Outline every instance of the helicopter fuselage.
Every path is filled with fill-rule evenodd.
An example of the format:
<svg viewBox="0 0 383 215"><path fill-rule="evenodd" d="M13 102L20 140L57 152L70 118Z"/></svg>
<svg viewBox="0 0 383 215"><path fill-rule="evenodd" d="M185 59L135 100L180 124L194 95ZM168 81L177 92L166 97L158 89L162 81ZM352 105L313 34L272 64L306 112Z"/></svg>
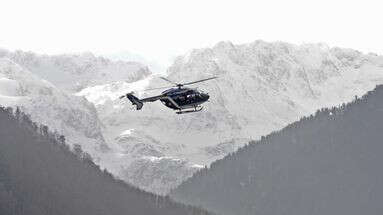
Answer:
<svg viewBox="0 0 383 215"><path fill-rule="evenodd" d="M165 98L159 100L164 104L164 105L172 109L177 110L192 108L196 108L197 107L208 100L209 99L209 95L208 94L203 92L196 89L187 88L183 87L185 88L172 88L162 92L162 94Z"/></svg>
<svg viewBox="0 0 383 215"><path fill-rule="evenodd" d="M209 100L210 96L202 91L196 89L184 87L185 85L189 85L198 83L218 78L216 77L212 77L199 80L191 82L183 83L176 83L164 77L159 77L162 79L173 84L175 87L168 89L164 91L159 95L140 99L133 95L133 92L127 94L119 97L121 99L126 97L136 108L137 110L141 110L144 103L149 102L153 102L159 100L167 107L178 111L175 113L180 114L198 112L204 108L200 105ZM145 89L148 90L153 90L162 89L165 87L157 87L159 88Z"/></svg>

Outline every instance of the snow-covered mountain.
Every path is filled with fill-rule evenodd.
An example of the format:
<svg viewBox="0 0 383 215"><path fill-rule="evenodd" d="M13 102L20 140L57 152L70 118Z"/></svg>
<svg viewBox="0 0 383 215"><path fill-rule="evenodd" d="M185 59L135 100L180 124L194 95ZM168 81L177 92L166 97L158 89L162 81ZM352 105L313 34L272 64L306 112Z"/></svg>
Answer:
<svg viewBox="0 0 383 215"><path fill-rule="evenodd" d="M198 79L211 76L219 76L218 81L205 82L198 86L211 94L211 101L207 106L208 110L202 118L196 115L193 121L195 127L200 127L211 123L215 126L208 126L215 133L226 133L228 138L235 136L257 138L274 130L282 127L304 115L311 113L321 107L334 105L351 100L356 95L361 95L383 81L383 57L374 55L364 55L358 51L336 48L330 48L321 44L312 44L297 46L285 43L267 43L260 40L250 44L234 45L229 42L222 42L211 48L192 51L185 56L179 57L169 69L169 78L173 80L182 81ZM214 123L206 114L211 114L215 119Z"/></svg>
<svg viewBox="0 0 383 215"><path fill-rule="evenodd" d="M255 139L281 128L305 115L312 113L319 108L335 105L352 100L355 96L359 96L383 82L383 57L372 54L366 55L354 50L328 47L322 44L309 44L299 46L280 42L272 43L257 41L249 44L235 45L229 42L221 42L211 48L193 50L184 56L180 56L168 70L168 78L177 82L191 81L217 75L220 78L194 86L210 93L210 102L206 103L204 112L189 114L177 115L158 102L145 104L141 111L134 110L129 101L119 100L118 96L136 89L140 90L145 88L163 86L168 84L157 78L149 78L134 84L119 82L86 88L77 94L83 96L96 105L100 118L106 127L104 134L109 144L119 145L122 156L131 158L138 156L142 158L134 158L124 172L119 173L121 177L147 190L164 194L189 175L190 167L200 167L206 165L243 145L250 139ZM159 182L158 178L168 174L157 169L159 159L164 162L181 158L177 168L180 173ZM151 96L159 92L138 92L137 97ZM138 181L135 172L142 177Z"/></svg>
<svg viewBox="0 0 383 215"><path fill-rule="evenodd" d="M47 81L43 80L36 76L26 69L7 58L0 58L0 105L14 107L19 106L25 113L30 114L33 121L49 126L50 129L59 133L65 135L67 141L70 145L79 144L87 151L93 154L96 152L104 152L108 151L108 147L104 139L102 132L102 123L98 120L97 112L93 104L89 103L86 99L69 94L57 88Z"/></svg>
<svg viewBox="0 0 383 215"><path fill-rule="evenodd" d="M76 55L62 54L64 55L40 55L30 52L26 52L20 51L10 52L6 50L0 50L0 57L6 57L18 64L28 69L33 73L41 78L51 82L58 88L72 92L76 92L86 87L93 86L101 84L112 83L116 81L120 81L133 82L142 79L150 74L148 67L140 63L124 61L112 61L103 57L97 57L90 53L84 53Z"/></svg>
<svg viewBox="0 0 383 215"><path fill-rule="evenodd" d="M204 104L205 108L202 112L190 114L177 115L159 102L145 104L141 111L136 111L127 100L121 100L117 97L134 90L139 98L161 93L156 91L142 92L147 88L169 85L160 79L151 75L146 66L136 63L128 63L110 60L89 54L52 56L38 55L32 53L0 51L1 60L0 101L3 105L20 105L32 115L32 119L64 134L70 143L80 143L86 151L96 158L96 162L121 178L146 190L164 194L190 176L198 169L218 159L242 146L251 139L257 139L323 107L335 105L352 100L355 95L359 96L383 82L383 57L372 54L366 55L354 50L327 47L321 44L311 44L298 46L281 42L271 43L258 41L249 44L235 45L229 42L221 42L211 48L192 50L184 56L179 56L168 70L168 78L177 82L190 81L217 75L219 79L194 85L210 94L210 101ZM102 148L107 150L94 149L95 145Z"/></svg>

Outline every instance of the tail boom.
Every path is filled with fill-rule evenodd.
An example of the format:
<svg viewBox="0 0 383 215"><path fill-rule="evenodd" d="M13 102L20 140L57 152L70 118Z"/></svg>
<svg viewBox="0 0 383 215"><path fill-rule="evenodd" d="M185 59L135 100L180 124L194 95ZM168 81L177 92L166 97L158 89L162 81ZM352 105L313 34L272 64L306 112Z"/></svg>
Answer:
<svg viewBox="0 0 383 215"><path fill-rule="evenodd" d="M131 102L133 106L134 105L135 105L137 110L141 110L143 106L143 102L131 93L127 93L126 96Z"/></svg>

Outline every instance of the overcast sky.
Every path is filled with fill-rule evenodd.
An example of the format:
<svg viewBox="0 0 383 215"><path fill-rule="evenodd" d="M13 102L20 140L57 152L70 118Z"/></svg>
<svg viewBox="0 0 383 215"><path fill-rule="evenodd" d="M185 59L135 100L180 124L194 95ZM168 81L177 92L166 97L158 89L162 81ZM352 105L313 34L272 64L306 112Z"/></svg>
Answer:
<svg viewBox="0 0 383 215"><path fill-rule="evenodd" d="M144 0L130 1L64 0L60 1L50 0L28 0L24 1L14 0L1 0L0 5L0 47L13 50L19 49L51 54L67 52L77 52L90 51L100 54L108 54L126 50L163 63L168 63L170 59L191 49L211 46L222 40L229 40L235 43L245 43L260 39L267 41L284 41L299 44L324 42L331 46L349 47L366 52L375 52L383 55L383 6L382 1L362 0L358 1L348 0L266 0L252 1L234 0L230 1L218 0Z"/></svg>

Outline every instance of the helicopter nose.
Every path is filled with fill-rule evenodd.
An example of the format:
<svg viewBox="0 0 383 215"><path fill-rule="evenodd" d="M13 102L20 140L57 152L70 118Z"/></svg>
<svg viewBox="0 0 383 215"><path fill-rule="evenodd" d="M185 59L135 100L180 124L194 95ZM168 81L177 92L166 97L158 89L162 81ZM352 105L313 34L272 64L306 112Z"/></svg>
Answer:
<svg viewBox="0 0 383 215"><path fill-rule="evenodd" d="M203 97L206 102L210 97L208 94L203 94Z"/></svg>

